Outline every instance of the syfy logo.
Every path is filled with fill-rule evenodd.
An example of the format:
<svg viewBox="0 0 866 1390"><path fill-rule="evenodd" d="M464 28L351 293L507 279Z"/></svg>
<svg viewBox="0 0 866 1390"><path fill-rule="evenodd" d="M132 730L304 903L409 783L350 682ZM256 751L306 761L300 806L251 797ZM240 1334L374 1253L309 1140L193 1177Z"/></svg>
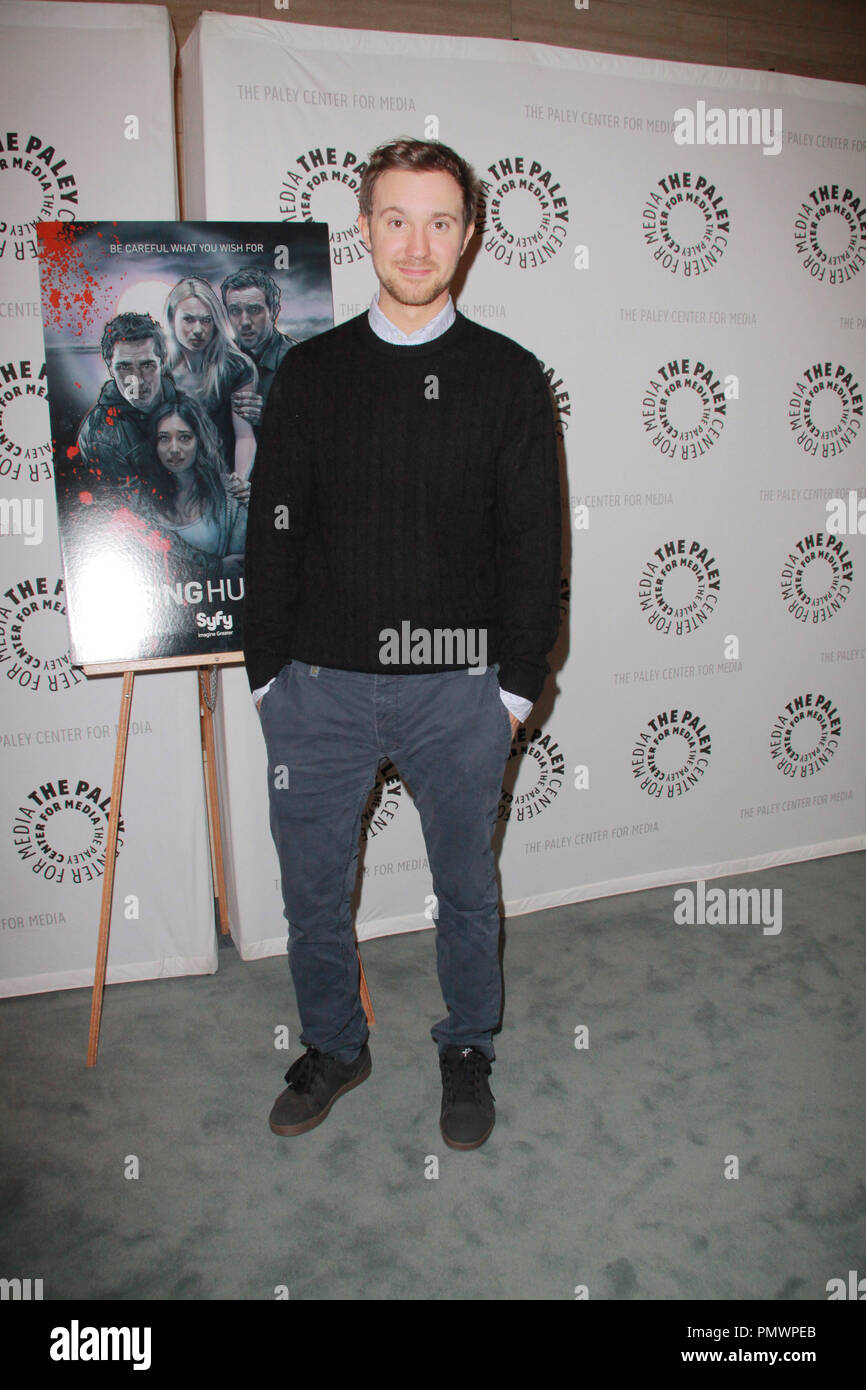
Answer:
<svg viewBox="0 0 866 1390"><path fill-rule="evenodd" d="M233 616L218 610L215 614L209 615L203 611L196 614L196 623L199 628L206 629L210 634L218 630L224 632L231 632L233 628Z"/></svg>

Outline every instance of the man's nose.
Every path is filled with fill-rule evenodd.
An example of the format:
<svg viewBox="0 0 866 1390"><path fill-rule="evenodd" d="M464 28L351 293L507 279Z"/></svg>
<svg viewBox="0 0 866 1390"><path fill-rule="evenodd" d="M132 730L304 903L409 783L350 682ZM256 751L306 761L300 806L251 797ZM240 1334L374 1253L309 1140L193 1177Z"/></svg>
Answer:
<svg viewBox="0 0 866 1390"><path fill-rule="evenodd" d="M423 225L415 226L410 228L408 247L410 254L420 259L426 258L429 250L429 241L427 229Z"/></svg>

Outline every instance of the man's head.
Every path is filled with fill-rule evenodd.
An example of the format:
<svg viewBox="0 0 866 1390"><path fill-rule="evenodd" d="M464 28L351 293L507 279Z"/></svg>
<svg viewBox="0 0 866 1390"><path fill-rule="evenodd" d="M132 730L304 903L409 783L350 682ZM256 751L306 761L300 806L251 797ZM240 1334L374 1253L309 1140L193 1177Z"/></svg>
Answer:
<svg viewBox="0 0 866 1390"><path fill-rule="evenodd" d="M374 150L363 176L360 189L358 225L380 282L380 305L386 313L400 315L403 308L442 307L461 256L472 236L478 195L478 184L469 165L450 148L437 142L402 139Z"/></svg>
<svg viewBox="0 0 866 1390"><path fill-rule="evenodd" d="M162 372L166 357L165 341L160 325L147 314L128 312L119 315L106 324L102 335L101 352L109 372L118 390L129 403L145 411L162 395Z"/></svg>
<svg viewBox="0 0 866 1390"><path fill-rule="evenodd" d="M374 189L381 175L387 171L400 170L411 172L441 171L451 175L461 190L464 232L474 224L480 192L478 182L470 165L451 148L438 141L423 141L411 138L403 138L380 146L371 153L361 181L359 193L359 210L368 220L372 215Z"/></svg>
<svg viewBox="0 0 866 1390"><path fill-rule="evenodd" d="M274 279L265 272L252 268L233 273L222 282L221 294L235 338L243 349L256 353L262 349L274 331L279 313L281 297L280 290Z"/></svg>

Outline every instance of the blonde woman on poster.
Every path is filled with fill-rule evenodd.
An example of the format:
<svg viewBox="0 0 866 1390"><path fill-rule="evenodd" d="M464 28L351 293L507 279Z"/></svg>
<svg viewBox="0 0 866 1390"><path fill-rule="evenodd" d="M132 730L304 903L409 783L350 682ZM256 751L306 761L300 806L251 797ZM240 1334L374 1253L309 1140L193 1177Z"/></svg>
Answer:
<svg viewBox="0 0 866 1390"><path fill-rule="evenodd" d="M256 391L259 376L254 363L235 344L222 303L208 282L200 277L189 277L176 284L167 298L165 310L168 346L168 362L178 389L186 395L193 396L211 417L217 429L225 466L243 480L248 478L255 457L256 441L252 423L233 408L232 395L239 390Z"/></svg>

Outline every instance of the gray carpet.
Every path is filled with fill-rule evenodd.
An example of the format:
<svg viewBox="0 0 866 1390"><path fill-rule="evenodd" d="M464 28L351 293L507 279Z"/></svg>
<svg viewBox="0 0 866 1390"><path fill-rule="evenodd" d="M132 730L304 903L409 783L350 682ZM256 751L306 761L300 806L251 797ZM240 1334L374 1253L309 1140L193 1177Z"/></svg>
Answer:
<svg viewBox="0 0 866 1390"><path fill-rule="evenodd" d="M366 942L361 951L379 1021L371 1033L372 1077L336 1104L326 1123L307 1135L281 1140L267 1126L267 1113L300 1044L285 958L243 964L227 945L216 976L110 986L106 994L98 1065L85 1068L90 996L86 989L3 1001L0 1011L3 1068L0 1274L44 1279L44 1299L269 1300L285 1285L292 1300L573 1300L580 1285L592 1300L824 1300L828 1280L866 1269L866 1194L864 1190L864 854L850 854L715 883L783 890L783 930L775 937L754 926L676 926L672 887L527 915L505 923L506 1006L492 1078L498 1123L486 1146L469 1154L449 1151L439 1133L440 1076L428 1027L441 1013L432 932ZM291 1029L291 1050L276 1051L273 1033L283 1023ZM131 1155L138 1159L138 1179L123 1176ZM588 1028L588 1048L573 1045L580 1026Z"/></svg>

